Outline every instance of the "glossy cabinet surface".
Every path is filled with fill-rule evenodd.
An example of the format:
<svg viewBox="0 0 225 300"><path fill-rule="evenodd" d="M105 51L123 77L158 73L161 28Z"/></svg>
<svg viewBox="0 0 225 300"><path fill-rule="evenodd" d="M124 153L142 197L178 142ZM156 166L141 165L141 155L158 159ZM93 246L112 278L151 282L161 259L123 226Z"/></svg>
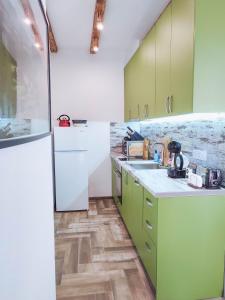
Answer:
<svg viewBox="0 0 225 300"><path fill-rule="evenodd" d="M149 236L155 244L156 246L157 244L157 234L158 210L157 205L158 207L158 202L150 193L145 190L144 192L143 209L143 228L144 230Z"/></svg>
<svg viewBox="0 0 225 300"><path fill-rule="evenodd" d="M156 300L190 300L216 298L222 296L224 273L225 233L225 220L224 216L225 206L225 198L220 196L181 197L161 198L155 198L151 193L144 189L140 183L123 169L122 174L122 183L123 197L121 214L152 283L156 290Z"/></svg>
<svg viewBox="0 0 225 300"><path fill-rule="evenodd" d="M170 102L172 115L177 114L189 113L193 111L193 79L194 57L194 34L195 2L192 0L173 0L171 6L172 4L172 16L171 39L171 97Z"/></svg>
<svg viewBox="0 0 225 300"><path fill-rule="evenodd" d="M125 120L141 120L154 116L155 110L155 27L153 27L150 32L143 41L142 45L136 52L128 64L125 68Z"/></svg>
<svg viewBox="0 0 225 300"><path fill-rule="evenodd" d="M125 69L125 120L136 119L143 119L176 115L194 112L225 112L225 90L224 86L225 76L225 42L224 38L225 34L225 20L224 16L225 6L225 0L172 0L162 13L150 32L148 34L131 60L127 65Z"/></svg>
<svg viewBox="0 0 225 300"><path fill-rule="evenodd" d="M224 86L225 78L225 32L225 0L196 0L196 16L195 39L195 54L194 85L194 112L225 112L225 84Z"/></svg>
<svg viewBox="0 0 225 300"><path fill-rule="evenodd" d="M171 45L172 11L172 5L170 4L164 11L159 19L156 24L156 102L155 106L156 116L158 117L166 115L169 115L169 98L171 95Z"/></svg>

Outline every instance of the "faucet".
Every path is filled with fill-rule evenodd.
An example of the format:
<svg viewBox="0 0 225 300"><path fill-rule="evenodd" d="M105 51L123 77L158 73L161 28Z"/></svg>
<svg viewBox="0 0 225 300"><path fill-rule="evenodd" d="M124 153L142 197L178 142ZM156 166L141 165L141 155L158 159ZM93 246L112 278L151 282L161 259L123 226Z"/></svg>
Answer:
<svg viewBox="0 0 225 300"><path fill-rule="evenodd" d="M153 146L158 145L162 146L163 150L162 148L161 157L161 165L165 166L164 165L165 162L164 161L165 145L164 144L160 142L157 142L153 144Z"/></svg>

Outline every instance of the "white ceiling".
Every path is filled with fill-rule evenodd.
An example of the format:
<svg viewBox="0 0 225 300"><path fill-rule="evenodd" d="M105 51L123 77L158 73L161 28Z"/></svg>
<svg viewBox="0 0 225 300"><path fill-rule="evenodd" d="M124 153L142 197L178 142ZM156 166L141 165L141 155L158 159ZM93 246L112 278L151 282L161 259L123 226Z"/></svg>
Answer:
<svg viewBox="0 0 225 300"><path fill-rule="evenodd" d="M107 0L104 25L105 27L101 35L100 48L98 55L100 57L110 56L111 58L121 56L125 59L131 55L145 35L151 27L170 0ZM94 12L96 0L47 0L47 10L53 29L59 49L59 50L71 50L77 53L87 53L89 52L92 29Z"/></svg>

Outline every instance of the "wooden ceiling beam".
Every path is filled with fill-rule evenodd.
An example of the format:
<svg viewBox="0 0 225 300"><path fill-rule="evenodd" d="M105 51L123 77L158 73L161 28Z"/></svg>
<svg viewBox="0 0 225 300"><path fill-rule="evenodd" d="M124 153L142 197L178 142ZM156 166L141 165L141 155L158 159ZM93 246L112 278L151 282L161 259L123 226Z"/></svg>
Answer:
<svg viewBox="0 0 225 300"><path fill-rule="evenodd" d="M52 28L48 15L47 13L46 15L48 23L48 30L49 42L50 50L52 53L56 53L58 52L58 48L54 34Z"/></svg>
<svg viewBox="0 0 225 300"><path fill-rule="evenodd" d="M90 49L90 53L92 54L96 54L95 47L99 48L100 37L101 31L97 29L97 26L98 22L102 22L103 24L105 11L106 5L106 0L96 0L96 3L94 15L92 32Z"/></svg>

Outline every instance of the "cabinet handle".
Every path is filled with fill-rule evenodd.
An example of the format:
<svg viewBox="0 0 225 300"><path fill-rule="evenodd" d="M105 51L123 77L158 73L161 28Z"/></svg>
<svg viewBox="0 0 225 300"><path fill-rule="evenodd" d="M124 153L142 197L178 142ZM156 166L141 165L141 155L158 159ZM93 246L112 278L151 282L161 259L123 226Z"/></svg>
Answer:
<svg viewBox="0 0 225 300"><path fill-rule="evenodd" d="M139 181L135 180L134 182L137 186L141 186L140 185Z"/></svg>
<svg viewBox="0 0 225 300"><path fill-rule="evenodd" d="M153 228L153 227L149 222L147 219L145 222L148 228L148 229L152 230Z"/></svg>
<svg viewBox="0 0 225 300"><path fill-rule="evenodd" d="M149 105L147 104L146 109L146 113L148 119L149 116Z"/></svg>
<svg viewBox="0 0 225 300"><path fill-rule="evenodd" d="M140 120L140 105L138 103L138 120Z"/></svg>
<svg viewBox="0 0 225 300"><path fill-rule="evenodd" d="M144 108L144 119L148 118L147 117L147 105L145 103Z"/></svg>
<svg viewBox="0 0 225 300"><path fill-rule="evenodd" d="M166 112L169 113L169 97L170 99L169 95L167 98L166 96L165 103Z"/></svg>
<svg viewBox="0 0 225 300"><path fill-rule="evenodd" d="M173 96L170 96L169 99L169 113L172 113L173 109L172 110L173 106L172 103L173 105Z"/></svg>
<svg viewBox="0 0 225 300"><path fill-rule="evenodd" d="M151 248L149 244L147 243L149 242L145 242L145 244L147 251L151 252Z"/></svg>
<svg viewBox="0 0 225 300"><path fill-rule="evenodd" d="M152 201L148 198L146 198L146 202L148 206L153 207L153 205Z"/></svg>

